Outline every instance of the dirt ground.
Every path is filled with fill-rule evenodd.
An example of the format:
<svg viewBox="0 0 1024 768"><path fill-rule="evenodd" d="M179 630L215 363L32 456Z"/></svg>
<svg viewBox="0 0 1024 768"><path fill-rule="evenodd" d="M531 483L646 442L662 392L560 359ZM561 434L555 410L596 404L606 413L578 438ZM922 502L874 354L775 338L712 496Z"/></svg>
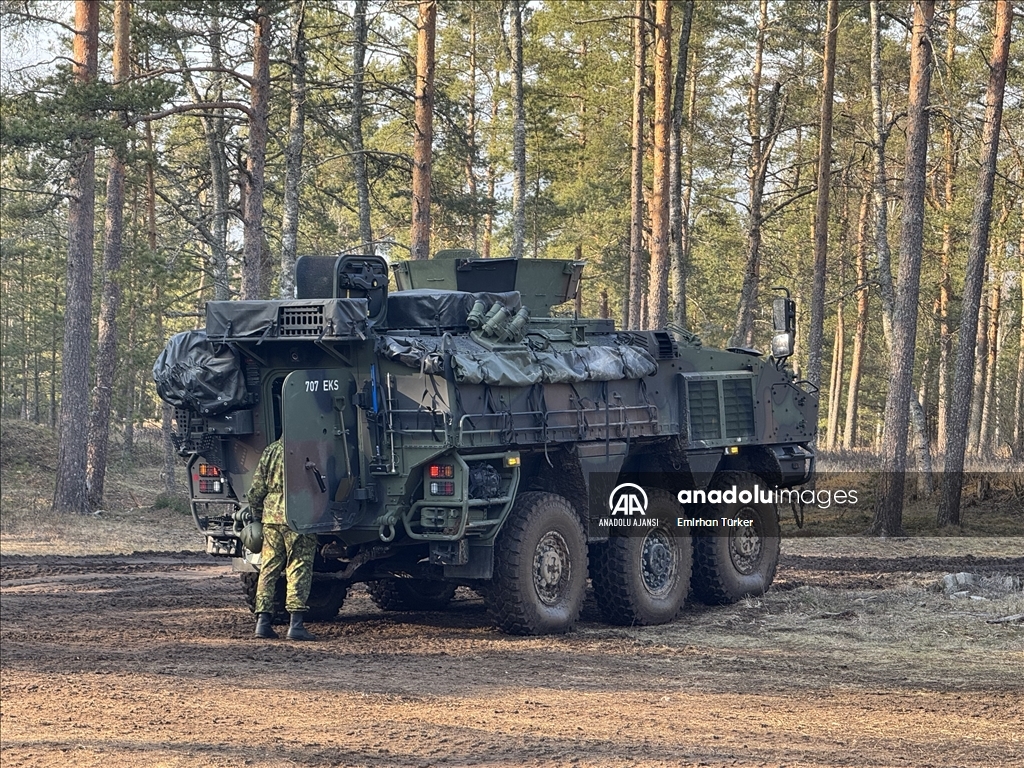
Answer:
<svg viewBox="0 0 1024 768"><path fill-rule="evenodd" d="M314 643L255 640L237 577L223 561L195 552L52 556L17 547L7 538L0 560L0 760L4 766L668 766L943 766L1024 766L1024 623L1004 619L1024 612L1024 596L1013 576L1024 576L1022 540L994 541L966 556L960 543L787 541L776 585L764 598L722 608L689 607L674 624L651 628L615 628L602 625L590 600L578 629L564 637L516 638L492 630L479 597L464 589L444 613L383 613L356 587L335 622L309 625L320 639ZM970 593L952 596L934 587L943 574L962 571L982 577Z"/></svg>

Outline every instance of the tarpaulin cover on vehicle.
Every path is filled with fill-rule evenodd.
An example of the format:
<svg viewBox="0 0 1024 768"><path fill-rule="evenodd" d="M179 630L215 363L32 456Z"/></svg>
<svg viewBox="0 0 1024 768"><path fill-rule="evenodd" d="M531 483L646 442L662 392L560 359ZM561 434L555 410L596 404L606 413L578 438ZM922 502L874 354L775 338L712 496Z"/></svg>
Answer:
<svg viewBox="0 0 1024 768"><path fill-rule="evenodd" d="M451 366L456 381L469 384L484 384L504 386L526 386L538 383L574 383L586 381L606 381L641 378L657 372L657 363L647 351L623 344L538 349L528 344L516 347L490 349L466 337L420 337L388 335L378 341L378 353L429 374L443 373L443 344L451 354Z"/></svg>
<svg viewBox="0 0 1024 768"><path fill-rule="evenodd" d="M366 338L368 325L368 303L366 298L351 299L322 299L255 301L209 301L206 306L206 332L211 339L319 337L336 338Z"/></svg>
<svg viewBox="0 0 1024 768"><path fill-rule="evenodd" d="M451 290L413 289L388 294L387 326L394 329L414 329L467 330L467 318L477 300L483 301L487 312L498 301L514 315L521 307L520 292L470 292Z"/></svg>
<svg viewBox="0 0 1024 768"><path fill-rule="evenodd" d="M246 398L245 378L239 358L231 346L209 338L203 330L182 332L173 336L159 356L153 368L153 376L159 396L167 403L176 407L190 409L203 415L214 415L243 404Z"/></svg>

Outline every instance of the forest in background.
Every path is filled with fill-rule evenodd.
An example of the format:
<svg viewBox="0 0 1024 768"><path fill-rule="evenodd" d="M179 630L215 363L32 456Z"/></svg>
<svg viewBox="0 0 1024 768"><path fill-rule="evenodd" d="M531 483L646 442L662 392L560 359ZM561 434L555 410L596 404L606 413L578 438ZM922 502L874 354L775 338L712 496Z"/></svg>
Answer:
<svg viewBox="0 0 1024 768"><path fill-rule="evenodd" d="M774 285L789 287L801 308L795 369L821 386L821 450L875 450L899 473L910 439L915 467L942 460L950 433L976 459L1021 458L1024 423L1024 131L1019 8L1004 0L587 0L196 0L1 0L0 248L2 416L63 425L56 508L81 508L74 479L87 477L91 504L100 504L110 429L120 432L128 452L136 426L169 420L150 382L151 365L170 333L200 325L206 300L289 295L295 255L371 249L395 261L458 246L493 256L585 259L582 313L615 318L620 327L682 325L711 345L768 346ZM996 142L988 129L1001 25L1009 44ZM954 400L957 356L969 347L966 399Z"/></svg>

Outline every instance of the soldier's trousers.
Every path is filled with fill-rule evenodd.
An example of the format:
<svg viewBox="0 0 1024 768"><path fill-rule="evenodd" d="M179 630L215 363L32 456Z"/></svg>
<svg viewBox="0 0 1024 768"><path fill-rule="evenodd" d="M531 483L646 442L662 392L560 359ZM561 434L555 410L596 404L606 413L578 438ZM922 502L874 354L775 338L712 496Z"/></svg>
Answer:
<svg viewBox="0 0 1024 768"><path fill-rule="evenodd" d="M316 536L308 534L300 534L281 524L263 524L263 546L261 554L261 567L256 594L256 613L274 613L274 598L277 582L283 569L286 579L286 610L291 613L305 612L308 608L306 604L312 583L312 569L316 548Z"/></svg>

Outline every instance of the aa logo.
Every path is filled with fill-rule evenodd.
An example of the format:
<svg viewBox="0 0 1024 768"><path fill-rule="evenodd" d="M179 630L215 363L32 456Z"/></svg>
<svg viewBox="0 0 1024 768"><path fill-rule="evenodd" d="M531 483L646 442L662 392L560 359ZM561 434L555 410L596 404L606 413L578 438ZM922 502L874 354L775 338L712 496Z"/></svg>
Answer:
<svg viewBox="0 0 1024 768"><path fill-rule="evenodd" d="M611 515L619 515L630 516L637 514L646 516L648 504L648 498L644 489L634 483L624 483L615 487L609 496L608 503Z"/></svg>

